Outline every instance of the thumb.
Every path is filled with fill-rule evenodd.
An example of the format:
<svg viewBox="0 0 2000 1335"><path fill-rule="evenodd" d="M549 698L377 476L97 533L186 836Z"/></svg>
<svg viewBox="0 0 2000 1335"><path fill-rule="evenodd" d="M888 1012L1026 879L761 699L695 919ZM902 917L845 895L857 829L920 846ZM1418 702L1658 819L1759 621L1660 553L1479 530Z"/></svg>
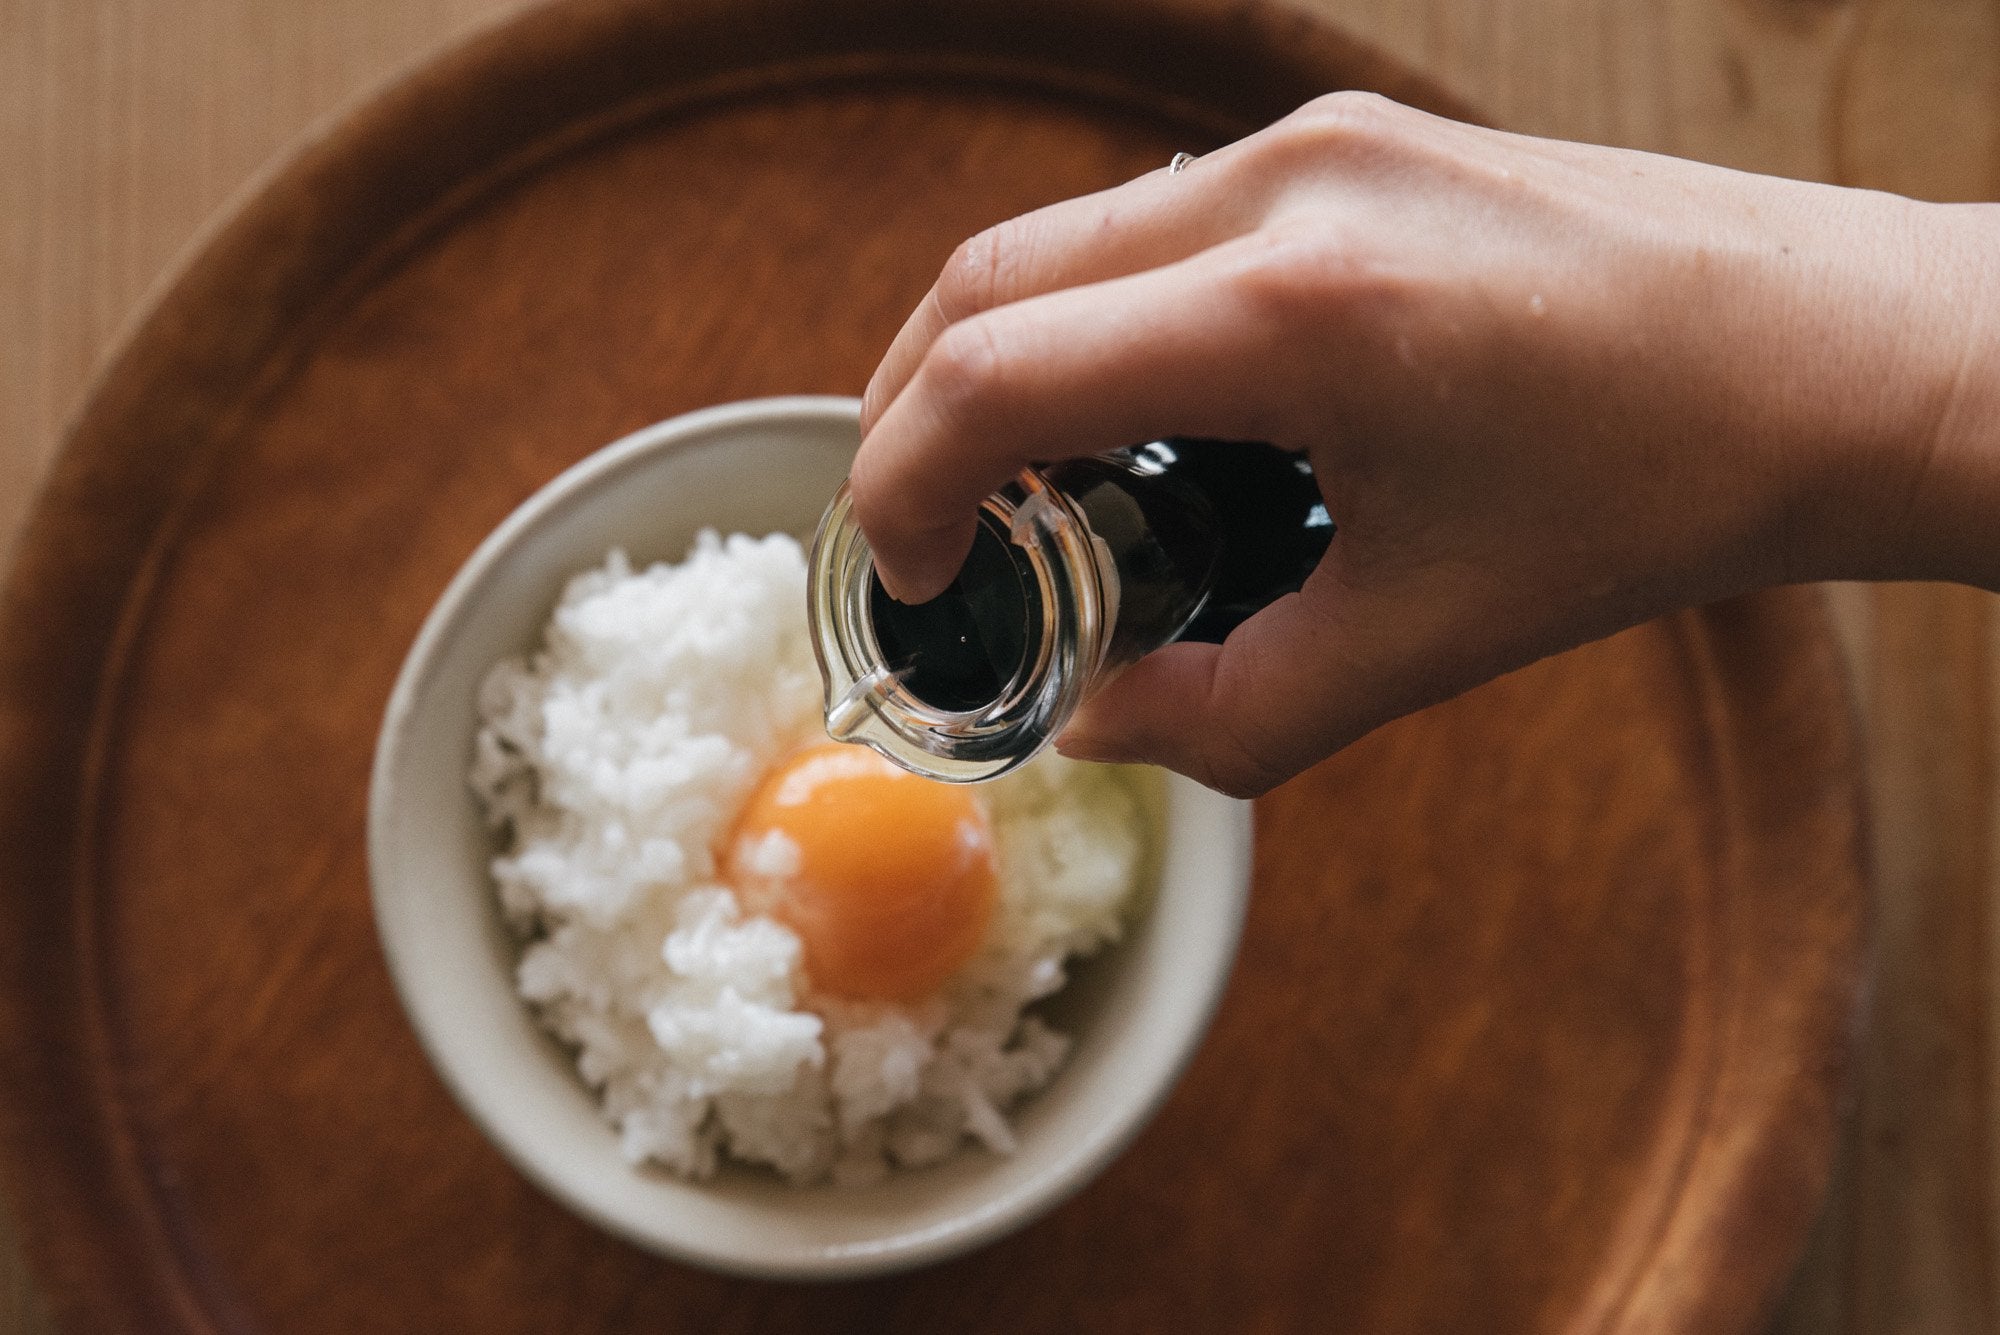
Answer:
<svg viewBox="0 0 2000 1335"><path fill-rule="evenodd" d="M1338 625L1304 595L1290 595L1240 625L1221 646L1178 642L1142 658L1086 700L1055 745L1070 758L1159 764L1233 797L1255 797L1291 778L1399 712L1381 689L1386 674L1368 670L1351 637L1343 644Z"/></svg>

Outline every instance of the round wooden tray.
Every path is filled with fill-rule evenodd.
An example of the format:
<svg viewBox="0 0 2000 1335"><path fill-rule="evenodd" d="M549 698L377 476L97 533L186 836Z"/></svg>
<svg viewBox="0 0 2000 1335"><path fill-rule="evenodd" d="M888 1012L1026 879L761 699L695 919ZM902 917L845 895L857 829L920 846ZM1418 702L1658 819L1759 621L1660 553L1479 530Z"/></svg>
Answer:
<svg viewBox="0 0 2000 1335"><path fill-rule="evenodd" d="M428 605L482 534L558 469L635 426L701 405L769 393L853 392L955 242L987 223L1214 146L1329 88L1362 86L1449 111L1438 93L1308 18L1251 3L1019 0L571 0L501 26L395 87L305 150L190 263L96 388L22 542L0 614L0 1068L8 1183L51 1294L75 1330L216 1331L1751 1331L1785 1275L1823 1184L1860 981L1857 766L1840 668L1817 600L1788 591L1654 624L1538 666L1378 733L1261 804L1257 891L1237 976L1207 1044L1162 1115L1106 1175L1041 1224L983 1252L906 1278L824 1288L715 1279L632 1250L567 1215L511 1170L451 1102L405 1027L376 949L367 903L361 827L371 742L393 674Z"/></svg>

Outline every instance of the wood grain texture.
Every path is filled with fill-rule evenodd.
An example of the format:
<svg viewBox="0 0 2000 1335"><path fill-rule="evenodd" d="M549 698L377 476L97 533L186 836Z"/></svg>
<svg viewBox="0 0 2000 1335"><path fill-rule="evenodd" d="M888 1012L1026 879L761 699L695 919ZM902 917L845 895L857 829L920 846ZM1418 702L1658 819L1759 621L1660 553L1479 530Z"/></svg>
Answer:
<svg viewBox="0 0 2000 1335"><path fill-rule="evenodd" d="M1995 669L1985 596L1964 589L1886 589L1877 607L1878 683L1870 706L1879 784L1912 800L1883 806L1876 819L1877 866L1884 883L1904 892L1881 899L1878 916L1879 962L1885 988L1873 1016L1879 1039L1864 1066L1856 1130L1862 1145L1895 1145L1898 1157L1865 1153L1854 1163L1855 1255L1868 1259L1855 1277L1853 1322L1862 1330L1993 1330L2000 1324L1989 1260L1994 1254L1991 1027L1993 845L1990 830L1996 796L1990 685ZM1955 720L1963 732L1937 727L1942 719Z"/></svg>
<svg viewBox="0 0 2000 1335"><path fill-rule="evenodd" d="M452 37L518 6L514 0L394 0L333 6L229 0L169 4L146 0L0 0L0 347L0 554L8 551L59 438L110 344L202 224L315 121ZM16 1247L12 1224L0 1224L0 1332L41 1335L54 1329Z"/></svg>
<svg viewBox="0 0 2000 1335"><path fill-rule="evenodd" d="M508 4L501 0L350 0L338 6L223 0L0 0L0 347L0 546L6 542L89 373L145 288L226 196L320 113ZM1343 24L1440 79L1513 128L1675 152L1759 170L1871 184L1944 199L2000 196L2000 56L1995 55L1996 8L1984 0L1843 3L1831 0L1672 0L1649 7L1585 0L1320 0ZM1878 1026L1870 1045L1872 1131L1855 1137L1843 1181L1783 1325L1792 1332L1965 1331L1993 1290L1993 1072L1993 980L1938 968L1921 933L1906 936L1899 963L1885 956L1879 997L1912 1017L1896 1038ZM1883 855L1882 917L1992 936L1996 886L1969 851L1994 839L1994 814L1948 829L1930 815L1931 788L1906 785L1914 756L1941 752L1947 770L1990 776L1995 617L1989 599L1948 599L1943 627L1896 606L1927 591L1843 589L1837 603L1866 700L1905 711L1893 734L1872 737L1874 797L1883 825L1908 832L1905 852ZM1927 636L1974 637L1988 633L1984 706L1976 683L1926 687L1941 669ZM44 1330L17 1261L0 1263L0 1329ZM1910 1060L1906 1041L1929 1053L1989 1053L1933 1063ZM1925 1214L1938 1192L1959 1198L1946 1215ZM1940 956L1958 969L1979 967L1954 948ZM1955 867L1944 879L1910 869ZM1962 1228L1966 1208L1987 1224Z"/></svg>
<svg viewBox="0 0 2000 1335"><path fill-rule="evenodd" d="M1853 757L1831 637L1812 596L1781 593L1656 624L1540 666L1380 733L1266 805L1243 968L1200 1060L1133 1152L1044 1224L972 1257L893 1282L809 1290L720 1281L619 1248L540 1198L449 1107L402 1026L371 946L356 825L379 702L418 619L464 553L526 492L599 442L673 411L763 392L853 390L955 240L988 221L1149 170L1176 146L1209 147L1328 87L1369 86L1437 105L1437 94L1337 35L1276 10L1062 5L1044 10L689 1L673 11L604 0L540 16L374 104L258 198L187 272L94 393L16 557L0 640L1 877L73 890L7 905L9 1165L59 1300L86 1329L616 1329L822 1329L1315 1328L1334 1302L1363 1330L1743 1330L1788 1267L1824 1174L1854 1000L1859 892ZM1326 977L1342 1004L1302 1006Z"/></svg>

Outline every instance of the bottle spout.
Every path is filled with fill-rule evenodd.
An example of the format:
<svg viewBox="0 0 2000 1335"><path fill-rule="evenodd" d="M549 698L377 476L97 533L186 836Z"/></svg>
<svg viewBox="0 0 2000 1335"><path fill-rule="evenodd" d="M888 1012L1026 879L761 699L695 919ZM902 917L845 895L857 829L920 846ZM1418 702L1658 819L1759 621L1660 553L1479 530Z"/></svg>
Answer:
<svg viewBox="0 0 2000 1335"><path fill-rule="evenodd" d="M831 738L845 742L857 741L859 733L898 677L887 666L877 666L868 673L852 682L840 696L828 702L825 712L826 730Z"/></svg>

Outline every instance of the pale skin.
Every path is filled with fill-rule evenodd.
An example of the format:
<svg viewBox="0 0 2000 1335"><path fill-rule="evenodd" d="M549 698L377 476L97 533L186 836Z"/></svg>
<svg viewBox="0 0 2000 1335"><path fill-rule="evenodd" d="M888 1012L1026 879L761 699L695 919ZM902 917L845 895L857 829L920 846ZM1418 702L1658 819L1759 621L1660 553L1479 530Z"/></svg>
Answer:
<svg viewBox="0 0 2000 1335"><path fill-rule="evenodd" d="M1072 756L1159 763L1236 796L1260 794L1386 722L1517 667L1667 612L1775 584L1824 579L1939 579L2000 589L2000 206L1923 204L1888 195L1766 178L1658 156L1502 134L1434 118L1364 94L1335 94L1196 162L1006 222L962 246L888 351L865 396L854 505L891 593L920 602L948 585L969 546L976 503L1025 465L1176 435L1265 440L1308 453L1340 531L1305 589L1257 614L1219 646L1175 644L1142 659L1090 699L1058 744Z"/></svg>

